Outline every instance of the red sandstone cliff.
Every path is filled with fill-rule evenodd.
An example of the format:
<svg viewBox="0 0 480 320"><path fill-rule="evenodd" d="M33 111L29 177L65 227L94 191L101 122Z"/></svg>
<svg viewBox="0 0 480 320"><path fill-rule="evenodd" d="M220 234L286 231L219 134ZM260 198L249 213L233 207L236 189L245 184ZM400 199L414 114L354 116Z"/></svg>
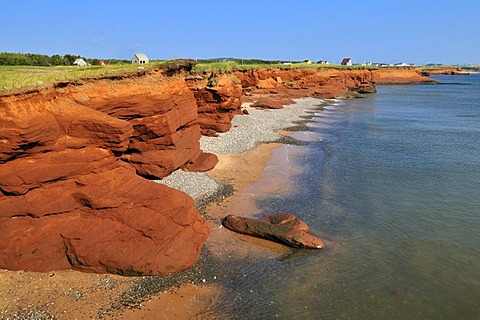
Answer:
<svg viewBox="0 0 480 320"><path fill-rule="evenodd" d="M290 70L268 69L237 71L232 73L234 79L238 79L247 95L243 97L243 101L254 102L254 107L271 108L280 108L286 104L291 104L293 98L309 97L330 98L350 98L377 92L374 84L399 84L436 83L433 80L421 75L419 70L414 68L390 68L369 70L365 69L351 70L327 68L322 69L313 68L309 69L294 69ZM236 109L237 114L241 111Z"/></svg>
<svg viewBox="0 0 480 320"><path fill-rule="evenodd" d="M181 78L148 77L92 81L68 85L29 94L0 97L0 248L0 267L15 270L45 271L58 269L75 268L83 271L108 272L128 275L176 272L190 267L197 259L208 233L208 226L198 213L191 198L183 193L147 180L139 176L162 177L183 166L209 170L216 162L216 156L202 153L199 147L200 129L198 124L195 98Z"/></svg>
<svg viewBox="0 0 480 320"><path fill-rule="evenodd" d="M219 75L195 75L185 78L178 76L168 77L158 72L141 76L119 77L115 79L95 79L59 84L36 92L0 95L0 232L0 267L15 270L45 271L71 268L91 272L107 272L128 275L171 273L186 269L196 261L209 231L207 225L194 206L193 200L183 193L145 179L140 176L160 178L179 168L202 171L212 168L217 160L215 155L202 153L199 146L200 133L211 135L229 130L234 115L241 114L242 93L248 93L246 100L255 101L260 107L280 107L295 98L311 96L328 98L349 97L375 92L374 82L387 83L428 82L428 78L421 77L415 69L388 71L317 69L287 70L265 70L240 71Z"/></svg>
<svg viewBox="0 0 480 320"><path fill-rule="evenodd" d="M372 80L378 84L409 84L432 83L437 83L437 81L428 78L423 75L420 69L415 68L411 67L398 67L394 68L381 68L372 70Z"/></svg>
<svg viewBox="0 0 480 320"><path fill-rule="evenodd" d="M219 74L221 75L210 74L210 76L198 77L189 77L186 81L190 89L194 94L197 103L198 121L202 130L202 134L213 136L218 132L227 132L231 127L231 121L235 115L241 114L241 107L242 85L231 74Z"/></svg>
<svg viewBox="0 0 480 320"><path fill-rule="evenodd" d="M449 67L445 67L447 68L433 69L423 69L421 70L421 74L425 76L436 75L467 75L470 73L465 71L464 72L461 68Z"/></svg>

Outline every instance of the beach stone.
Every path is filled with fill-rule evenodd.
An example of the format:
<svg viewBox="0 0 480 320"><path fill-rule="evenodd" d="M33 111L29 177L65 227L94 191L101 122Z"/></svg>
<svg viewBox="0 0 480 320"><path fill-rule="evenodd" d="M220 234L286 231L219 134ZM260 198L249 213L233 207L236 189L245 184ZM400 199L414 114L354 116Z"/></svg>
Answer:
<svg viewBox="0 0 480 320"><path fill-rule="evenodd" d="M270 97L261 97L251 105L255 108L268 109L281 109L283 108L283 104L281 100L282 99L277 99Z"/></svg>
<svg viewBox="0 0 480 320"><path fill-rule="evenodd" d="M265 216L260 219L256 219L229 215L223 219L222 223L227 228L236 232L261 238L284 244L296 248L324 249L324 245L321 240L309 234L309 228L305 223L289 213L278 213L280 214L269 216Z"/></svg>
<svg viewBox="0 0 480 320"><path fill-rule="evenodd" d="M256 86L260 89L271 89L275 88L279 86L279 82L270 77L269 78L261 80L258 80L258 82Z"/></svg>
<svg viewBox="0 0 480 320"><path fill-rule="evenodd" d="M266 221L274 225L279 225L291 227L295 229L309 233L310 230L308 225L307 224L290 213L284 212L285 213L280 213L273 215L263 215L262 220Z"/></svg>
<svg viewBox="0 0 480 320"><path fill-rule="evenodd" d="M212 153L202 153L198 158L190 161L183 166L182 169L186 171L201 172L205 172L210 170L214 168L215 166L219 161L218 156Z"/></svg>

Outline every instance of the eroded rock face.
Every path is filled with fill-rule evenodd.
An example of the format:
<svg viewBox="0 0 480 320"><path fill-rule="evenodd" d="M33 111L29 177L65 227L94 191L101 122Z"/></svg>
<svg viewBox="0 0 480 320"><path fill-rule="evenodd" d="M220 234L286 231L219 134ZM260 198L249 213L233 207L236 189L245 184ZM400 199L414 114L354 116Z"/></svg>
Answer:
<svg viewBox="0 0 480 320"><path fill-rule="evenodd" d="M221 75L212 75L198 80L192 79L186 82L190 89L194 94L198 108L198 121L200 125L202 134L212 136L217 132L227 132L231 127L231 122L234 116L242 114L241 107L242 86L239 79L230 74L225 74Z"/></svg>
<svg viewBox="0 0 480 320"><path fill-rule="evenodd" d="M162 178L189 162L193 162L202 156L199 140L201 136L196 101L194 96L181 76L165 79L158 79L146 77L130 82L112 84L107 82L79 88L73 88L69 90L68 97L77 103L99 111L117 119L121 119L129 122L133 129L133 133L129 138L128 149L122 154L122 159L132 164L140 175L149 177ZM208 167L202 167L201 171L209 170L213 168L210 163ZM98 94L103 91L109 94Z"/></svg>
<svg viewBox="0 0 480 320"><path fill-rule="evenodd" d="M71 268L89 272L106 272L127 275L152 275L176 272L186 269L196 262L209 231L208 226L197 211L191 198L184 193L142 178L137 173L147 176L162 177L183 166L191 170L207 170L215 165L217 158L213 155L202 153L199 147L200 128L196 120L196 104L193 95L181 80L167 79L147 87L142 81L100 81L18 96L13 95L0 97L0 217L0 267L12 270L45 271Z"/></svg>
<svg viewBox="0 0 480 320"><path fill-rule="evenodd" d="M354 96L359 95L357 89L360 88L370 92L374 92L374 85L372 81L372 76L370 70L361 70L321 69L309 68L311 69L294 69L290 70L268 69L261 69L256 71L256 77L249 72L236 72L235 75L242 80L242 85L254 88L251 92L254 94L273 93L272 88L281 97L298 98L305 97L333 98Z"/></svg>
<svg viewBox="0 0 480 320"><path fill-rule="evenodd" d="M372 80L378 84L404 84L427 83L436 83L437 81L424 76L419 69L414 68L410 67L400 67L398 68L380 68L372 71Z"/></svg>
<svg viewBox="0 0 480 320"><path fill-rule="evenodd" d="M135 174L134 168L118 159L105 149L88 147L78 150L67 149L52 156L47 153L19 159L0 167L1 190L17 194L0 197L1 214L0 219L0 267L12 270L46 271L72 268L82 271L130 275L170 273L186 269L196 261L209 230L195 208L191 198L180 192L144 179ZM13 164L21 170L11 174L15 180L25 182L5 188L5 174Z"/></svg>
<svg viewBox="0 0 480 320"><path fill-rule="evenodd" d="M430 83L435 81L421 75L419 70L414 68L384 68L376 70L369 70L365 69L351 70L329 68L321 69L309 68L311 69L294 69L290 70L266 69L243 71L238 71L233 74L241 80L243 88L251 88L250 92L252 95L245 100L254 102L257 95L268 94L280 99L289 98L313 97L326 98L346 98L355 97L361 94L370 94L376 92L375 83L384 84L393 84Z"/></svg>
<svg viewBox="0 0 480 320"><path fill-rule="evenodd" d="M270 97L257 97L256 100L251 106L255 108L268 109L282 109L284 105L294 104L293 100L286 98L279 98L281 99Z"/></svg>
<svg viewBox="0 0 480 320"><path fill-rule="evenodd" d="M327 68L321 69L309 68L287 70L275 69L268 69L237 71L226 74L215 75L211 73L187 77L186 81L189 88L193 93L197 102L199 118L198 122L201 128L201 134L208 136L215 136L219 133L228 131L231 127L231 122L234 116L242 113L241 102L252 102L257 108L280 108L284 105L294 103L291 99L307 97L330 98L349 98L358 97L362 95L376 93L375 82L384 83L427 83L433 81L423 76L414 68L388 68L376 70L363 69L353 70Z"/></svg>
<svg viewBox="0 0 480 320"><path fill-rule="evenodd" d="M324 245L321 240L309 234L309 227L305 223L289 213L280 213L278 214L264 217L260 220L249 218L230 215L224 218L223 225L227 228L233 231L281 243L293 247L300 248L323 249Z"/></svg>

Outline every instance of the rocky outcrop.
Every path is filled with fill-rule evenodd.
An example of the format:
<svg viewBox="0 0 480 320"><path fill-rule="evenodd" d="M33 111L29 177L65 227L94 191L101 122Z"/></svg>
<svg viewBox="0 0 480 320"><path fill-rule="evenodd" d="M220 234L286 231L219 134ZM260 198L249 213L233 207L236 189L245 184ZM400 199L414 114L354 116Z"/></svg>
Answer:
<svg viewBox="0 0 480 320"><path fill-rule="evenodd" d="M208 78L207 76L196 78L191 78L187 79L187 84L194 95L197 103L198 121L201 127L202 134L209 136L215 136L217 132L227 132L231 127L231 122L234 116L242 114L241 105L242 87L239 80L233 76L228 74L217 75L211 74Z"/></svg>
<svg viewBox="0 0 480 320"><path fill-rule="evenodd" d="M202 156L199 141L201 135L195 97L185 84L182 77L165 78L157 77L144 77L131 81L104 82L75 87L63 90L65 95L76 103L101 112L117 119L128 121L134 130L129 139L128 149L121 155L122 159L132 164L140 175L148 177L161 178L188 163L193 163ZM216 163L216 157L210 156L211 161L204 166L200 171L210 170Z"/></svg>
<svg viewBox="0 0 480 320"><path fill-rule="evenodd" d="M422 69L420 73L424 76L437 75L469 75L469 72L464 71L460 68L450 67L451 68L447 67L445 68L431 69Z"/></svg>
<svg viewBox="0 0 480 320"><path fill-rule="evenodd" d="M229 73L219 74L208 73L191 75L186 78L187 85L194 95L198 105L198 120L203 135L214 136L218 133L228 131L231 126L231 121L235 115L242 114L241 102L252 102L254 107L263 108L280 108L284 105L294 103L291 99L306 97L333 98L348 98L359 97L366 94L376 93L376 83L386 84L430 83L435 81L421 75L419 70L414 68L387 68L374 70L362 69L353 70L329 68L308 68L304 69L267 69L235 71Z"/></svg>
<svg viewBox="0 0 480 320"><path fill-rule="evenodd" d="M420 69L412 67L396 67L394 68L381 68L372 70L372 81L378 84L409 84L432 83L437 83L437 81L429 78L422 75Z"/></svg>
<svg viewBox="0 0 480 320"><path fill-rule="evenodd" d="M280 213L272 216L265 216L260 220L249 218L230 215L224 218L223 225L227 228L236 232L277 242L293 247L300 248L323 249L324 245L321 240L309 234L309 229L308 225L290 213Z"/></svg>
<svg viewBox="0 0 480 320"><path fill-rule="evenodd" d="M188 268L196 261L209 231L207 224L198 213L191 198L181 192L142 178L138 174L150 177L162 177L181 167L191 170L208 170L217 162L216 156L202 153L199 147L200 127L197 122L196 103L193 95L181 78L143 78L136 79L99 80L62 85L55 88L23 95L8 95L0 98L0 244L0 267L15 270L44 271L72 268L90 272L107 272L125 275L160 274L175 272Z"/></svg>
<svg viewBox="0 0 480 320"><path fill-rule="evenodd" d="M127 275L153 275L175 272L186 269L196 261L209 231L208 227L195 208L192 199L180 192L144 179L135 174L134 168L118 159L110 152L102 148L88 147L77 150L69 149L51 154L45 153L19 159L0 166L1 191L7 194L0 198L1 215L0 220L0 266L9 270L46 271L74 268L81 271Z"/></svg>

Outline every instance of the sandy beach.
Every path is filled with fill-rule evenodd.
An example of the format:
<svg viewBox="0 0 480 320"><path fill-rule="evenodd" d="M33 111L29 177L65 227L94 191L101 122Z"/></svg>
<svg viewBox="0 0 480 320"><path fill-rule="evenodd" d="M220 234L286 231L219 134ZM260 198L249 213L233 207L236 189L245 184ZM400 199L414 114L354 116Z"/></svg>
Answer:
<svg viewBox="0 0 480 320"><path fill-rule="evenodd" d="M229 214L251 216L259 211L252 199L252 194L274 192L279 189L288 190L287 175L278 174L279 170L288 160L285 155L285 143L302 144L289 136L291 132L302 128L306 120L312 117L313 112L321 110L323 100L308 98L279 110L258 110L244 104L250 115L235 117L230 131L217 137L202 137L201 144L203 151L216 153L220 160L216 168L207 173L190 173L178 171L161 182L190 194L195 200L210 225L212 231L204 248L204 253L195 266L178 274L155 277L124 277L106 274L91 274L74 271L59 271L47 273L0 271L0 306L2 319L42 318L47 319L90 319L95 318L118 319L160 319L225 318L216 306L222 290L222 273L208 265L208 257L213 255L226 260L236 257L260 255L280 256L289 250L283 245L232 233L221 226L221 219Z"/></svg>

